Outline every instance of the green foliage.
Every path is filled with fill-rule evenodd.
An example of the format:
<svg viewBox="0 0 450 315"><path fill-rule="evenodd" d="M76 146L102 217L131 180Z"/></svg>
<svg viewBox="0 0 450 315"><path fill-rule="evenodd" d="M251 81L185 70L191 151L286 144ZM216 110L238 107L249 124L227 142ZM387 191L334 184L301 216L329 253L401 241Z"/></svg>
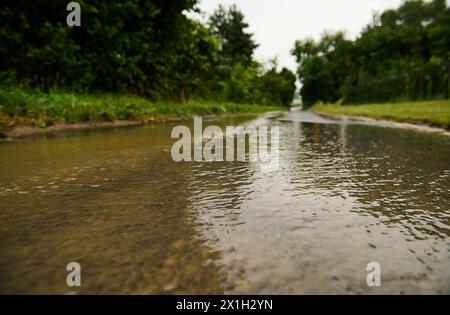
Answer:
<svg viewBox="0 0 450 315"><path fill-rule="evenodd" d="M249 25L245 22L243 13L233 4L227 11L221 4L218 8L209 19L210 32L215 36L219 38L221 43L220 54L221 52L221 62L223 66L231 66L238 63L248 67L252 61L253 50L259 46L252 40L253 34L245 32Z"/></svg>
<svg viewBox="0 0 450 315"><path fill-rule="evenodd" d="M197 98L266 104L288 104L290 92L295 86L285 71L283 75L277 74L275 80L269 80L261 66L253 60L253 52L257 45L246 30L248 26L241 11L234 6L227 9L220 7L213 15L208 26L187 18L183 12L194 10L197 0L137 0L111 1L99 0L79 1L82 10L80 27L70 27L66 26L66 0L47 1L3 0L0 15L0 61L0 82L3 86L22 85L47 92L53 89L69 91L84 94L118 93L139 95L155 100L181 100L183 104L190 98ZM136 116L127 106L124 115L113 109L98 114L111 119ZM29 103L21 107L15 103L11 113L19 115L28 110ZM97 119L97 114L90 114L83 110L81 115L73 113L77 120L83 117ZM263 92L269 87L273 96ZM65 117L65 113L57 113L57 117ZM71 103L62 102L70 108ZM5 109L11 104L4 104ZM15 100L13 96L7 100Z"/></svg>
<svg viewBox="0 0 450 315"><path fill-rule="evenodd" d="M118 2L97 0L80 2L82 10L82 20L81 27L68 27L65 22L67 13L66 9L67 1L59 0L52 1L38 0L32 2L19 0L10 1L6 0L0 13L0 31L3 41L0 48L1 72L13 71L19 80L29 79L34 85L47 90L54 86L89 92L102 91L128 92L156 97L173 93L172 86L177 86L182 76L189 77L191 81L200 80L207 75L209 64L213 55L217 50L209 33L200 26L186 18L181 12L194 8L196 1L190 0L165 1L159 0L130 0ZM184 58L177 58L181 54Z"/></svg>
<svg viewBox="0 0 450 315"><path fill-rule="evenodd" d="M311 107L309 110L320 113L334 115L360 116L371 117L377 119L388 119L401 122L426 123L431 125L445 128L450 130L450 102L441 100L440 101L408 102L375 104L355 105L349 105L341 106L334 104L328 104L318 103Z"/></svg>
<svg viewBox="0 0 450 315"><path fill-rule="evenodd" d="M168 69L167 74L162 79L165 83L165 90L172 94L178 94L183 103L187 96L203 95L205 98L215 96L210 91L215 88L215 69L218 59L218 49L219 43L217 39L209 34L208 29L197 21L188 20L187 25L187 31L183 32L182 36L178 45L174 48L173 61Z"/></svg>
<svg viewBox="0 0 450 315"><path fill-rule="evenodd" d="M279 93L281 101L281 104L286 106L290 106L294 98L296 88L295 84L296 80L295 74L290 70L286 68L283 68L279 74L280 79L281 83L280 86Z"/></svg>
<svg viewBox="0 0 450 315"><path fill-rule="evenodd" d="M264 104L282 104L288 106L292 102L295 91L295 75L287 69L277 72L275 65L272 69L266 69L260 64L254 61L252 57L254 50L258 45L254 42L252 34L246 31L248 25L244 20L244 15L233 5L227 9L221 6L214 12L209 21L210 33L219 39L219 59L216 68L216 74L220 81L219 90L223 90L224 99L235 102L244 102Z"/></svg>
<svg viewBox="0 0 450 315"><path fill-rule="evenodd" d="M295 84L296 78L294 73L288 69L284 67L280 72L276 72L278 71L275 63L272 68L264 73L261 78L261 88L260 86L262 103L275 104L281 104L285 106L289 106L292 102L294 97L295 91Z"/></svg>
<svg viewBox="0 0 450 315"><path fill-rule="evenodd" d="M88 94L65 92L58 90L52 90L44 93L40 90L34 90L26 88L0 88L0 123L4 123L2 119L6 118L6 123L13 121L17 118L26 119L36 126L43 127L58 122L70 123L94 121L139 120L165 119L175 117L189 117L193 115L204 115L234 113L256 113L273 110L279 110L280 107L240 103L190 100L184 104L176 102L153 102L143 97L123 94L119 95L110 93Z"/></svg>
<svg viewBox="0 0 450 315"><path fill-rule="evenodd" d="M248 67L245 67L239 63L235 63L233 67L229 78L227 82L225 90L227 99L233 102L237 102L240 100L247 102L252 103L255 98L255 92L256 83L258 75L257 74L258 70L256 66L252 65Z"/></svg>
<svg viewBox="0 0 450 315"><path fill-rule="evenodd" d="M254 62L250 65L245 67L239 63L234 65L230 76L225 85L225 91L226 99L233 102L239 102L239 100L248 103L254 103L266 105L280 105L289 106L292 102L295 92L295 74L291 71L285 68L278 72L274 64L271 69L266 69L260 64Z"/></svg>
<svg viewBox="0 0 450 315"><path fill-rule="evenodd" d="M304 104L309 106L318 101L333 102L343 98L348 102L361 102L394 101L408 99L442 98L448 95L448 62L450 55L450 9L444 0L435 0L428 2L420 0L410 0L405 2L396 10L388 10L382 13L379 19L366 27L358 38L353 41L347 40L341 32L334 34L325 33L318 43L310 39L296 42L292 53L296 58L299 65L298 75L302 84L301 93Z"/></svg>

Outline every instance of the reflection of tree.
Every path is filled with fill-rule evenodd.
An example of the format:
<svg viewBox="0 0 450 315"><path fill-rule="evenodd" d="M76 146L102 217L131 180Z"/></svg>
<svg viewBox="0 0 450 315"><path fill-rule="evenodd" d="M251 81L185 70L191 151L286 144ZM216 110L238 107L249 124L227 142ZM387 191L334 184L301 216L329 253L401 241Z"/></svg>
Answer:
<svg viewBox="0 0 450 315"><path fill-rule="evenodd" d="M195 222L194 226L203 237L207 245L216 250L220 257L216 263L221 267L220 276L222 287L230 290L243 280L245 275L241 273L241 269L235 265L230 252L236 249L230 248L228 236L238 232L238 226L244 224L243 213L247 209L241 207L253 190L254 175L260 166L247 161L243 162L233 161L235 162L197 162L193 164L187 187L190 194L188 198L192 211L191 220Z"/></svg>
<svg viewBox="0 0 450 315"><path fill-rule="evenodd" d="M230 162L196 162L192 164L192 173L189 178L188 185L188 189L190 193L189 201L192 207L195 207L194 215L196 220L207 222L207 224L219 224L230 229L239 224L241 211L240 207L243 201L252 190L251 186L257 168L259 170L259 165L249 162L249 141L248 134L245 138L245 162L234 161ZM259 118L249 121L249 117L239 117L231 120L224 120L217 122L209 122L208 124L218 125L222 130L226 130L226 126L250 126L267 125L267 119ZM237 137L236 135L234 149L237 150Z"/></svg>
<svg viewBox="0 0 450 315"><path fill-rule="evenodd" d="M361 202L377 205L373 208L367 208L373 214L386 217L388 222L402 222L404 227L416 238L425 238L429 235L447 237L450 233L445 206L449 204L450 199L446 189L446 181L449 164L447 159L449 150L445 137L438 136L398 129L364 127L365 133L359 132L363 127L354 126L352 131L351 148L354 156L362 157L354 160L353 167L364 171L366 177L361 177L366 185L366 189L357 189L353 187L354 194ZM436 219L441 223L436 225L432 224ZM362 158L364 154L368 158Z"/></svg>
<svg viewBox="0 0 450 315"><path fill-rule="evenodd" d="M449 170L448 157L450 152L446 138L442 136L425 134L408 130L354 125L304 124L301 127L301 135L300 144L297 154L290 157L289 164L294 169L290 171L290 180L299 191L318 190L324 195L349 197L354 197L365 206L355 210L370 214L377 217L382 217L382 221L387 224L400 223L415 238L425 238L429 236L446 237L450 234L447 209L450 199L446 190Z"/></svg>
<svg viewBox="0 0 450 315"><path fill-rule="evenodd" d="M191 167L190 163L176 163L171 160L170 153L165 151L170 130L156 129L140 128L108 137L99 132L83 138L82 144L77 136L65 138L63 143L56 141L35 142L39 145L48 146L48 150L37 150L41 152L60 150L52 158L54 170L40 175L47 183L68 168L83 166L83 172L79 173L74 184L61 185L55 193L38 193L20 198L12 195L0 197L2 203L8 211L2 211L0 215L2 224L0 247L3 254L0 258L0 292L67 293L65 266L70 261L80 262L82 269L82 286L78 291L85 293L220 293L224 290L219 286L218 269L214 263L218 256L207 246L199 233L195 221L191 220L192 210L187 199L190 194L188 189ZM46 160L48 155L36 153L33 158L37 166ZM20 168L22 160L16 158L16 166ZM82 150L71 150L82 145ZM21 156L20 152L15 152L15 156ZM100 184L93 188L89 184Z"/></svg>

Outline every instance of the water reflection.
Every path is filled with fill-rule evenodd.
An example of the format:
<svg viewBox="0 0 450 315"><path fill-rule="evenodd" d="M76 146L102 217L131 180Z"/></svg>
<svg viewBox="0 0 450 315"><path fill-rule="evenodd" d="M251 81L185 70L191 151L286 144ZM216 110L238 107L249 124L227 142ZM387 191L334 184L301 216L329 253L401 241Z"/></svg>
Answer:
<svg viewBox="0 0 450 315"><path fill-rule="evenodd" d="M0 292L6 293L187 293L450 293L450 211L449 206L450 145L448 136L359 124L349 121L333 121L304 112L291 112L281 117L259 117L253 120L232 118L209 122L220 126L245 124L280 125L280 166L278 172L264 173L256 162L174 163L170 157L172 124L83 132L11 144L0 144ZM82 266L83 286L76 290L65 287L65 265L70 261L78 261ZM380 262L382 269L382 287L374 290L366 286L366 264L372 261Z"/></svg>

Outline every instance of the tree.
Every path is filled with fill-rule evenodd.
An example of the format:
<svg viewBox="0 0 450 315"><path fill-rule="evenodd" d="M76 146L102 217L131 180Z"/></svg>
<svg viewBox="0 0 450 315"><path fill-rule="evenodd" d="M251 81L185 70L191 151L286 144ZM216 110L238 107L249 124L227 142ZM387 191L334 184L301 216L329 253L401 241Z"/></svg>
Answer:
<svg viewBox="0 0 450 315"><path fill-rule="evenodd" d="M215 77L214 68L218 59L218 41L211 35L206 27L197 21L189 21L181 39L174 52L174 62L172 65L173 68L168 71L173 74L175 82L174 86L178 87L179 97L183 103L186 99L186 93L207 95L212 87L210 83L217 80L210 80Z"/></svg>
<svg viewBox="0 0 450 315"><path fill-rule="evenodd" d="M260 64L253 60L253 51L257 46L251 33L247 32L248 25L242 13L234 5L228 9L220 6L211 18L209 27L187 17L183 12L195 9L196 0L137 0L111 1L99 0L79 1L81 8L81 27L68 27L66 23L66 1L61 0L47 1L3 0L0 15L0 34L2 41L0 48L0 72L1 84L12 78L42 89L61 88L78 92L114 92L144 95L152 99L178 99L183 102L190 97L222 99L238 102L279 104L288 102L294 84L287 71L267 73Z"/></svg>
<svg viewBox="0 0 450 315"><path fill-rule="evenodd" d="M79 1L82 9L82 18L81 27L70 28L66 24L66 9L67 1L59 0L52 1L38 0L32 2L23 0L3 0L0 15L0 34L2 38L2 44L0 48L0 72L13 71L18 79L30 81L34 85L39 86L45 89L54 86L91 91L115 91L145 94L164 93L164 84L171 75L167 72L174 60L174 52L181 41L188 22L182 11L192 9L197 1L191 0L164 1L160 0L128 0L119 2L98 0Z"/></svg>
<svg viewBox="0 0 450 315"><path fill-rule="evenodd" d="M282 83L280 91L281 104L288 106L291 104L294 98L296 87L295 82L296 84L296 77L294 73L290 70L284 67L281 71L279 75L281 78Z"/></svg>
<svg viewBox="0 0 450 315"><path fill-rule="evenodd" d="M361 33L359 37L352 41L346 39L343 33L324 33L318 43L310 39L296 41L292 54L296 57L298 65L298 76L302 86L300 91L304 104L310 105L318 101L334 102L342 98L349 102L367 102L387 100L394 100L400 98L436 97L443 96L447 87L446 82L448 75L447 61L450 56L450 10L445 0L434 0L427 2L420 0L407 0L397 9L387 10L380 15L380 22L370 23Z"/></svg>
<svg viewBox="0 0 450 315"><path fill-rule="evenodd" d="M213 35L218 37L220 41L220 48L222 63L224 66L228 66L230 70L234 64L239 63L244 66L249 66L252 60L253 51L259 46L253 41L253 34L246 32L246 30L249 26L244 20L244 14L233 4L227 11L221 4L216 11L212 15L209 20L209 25L210 31Z"/></svg>

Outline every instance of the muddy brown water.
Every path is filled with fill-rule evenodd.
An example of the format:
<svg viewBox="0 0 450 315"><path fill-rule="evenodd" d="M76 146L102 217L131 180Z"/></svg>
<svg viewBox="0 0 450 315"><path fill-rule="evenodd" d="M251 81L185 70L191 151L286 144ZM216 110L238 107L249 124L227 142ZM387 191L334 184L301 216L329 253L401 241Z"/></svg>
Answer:
<svg viewBox="0 0 450 315"><path fill-rule="evenodd" d="M262 172L255 162L174 162L171 158L171 130L177 123L172 123L89 131L77 131L12 143L0 143L0 293L133 293L137 294L208 293L252 294L391 293L450 293L450 136L355 121L337 121L298 111L274 117L236 118L204 121L204 125L280 125L280 165L277 172ZM66 265L73 260L81 265L81 287L68 287ZM381 287L368 287L366 282L368 262L378 262L381 267Z"/></svg>

